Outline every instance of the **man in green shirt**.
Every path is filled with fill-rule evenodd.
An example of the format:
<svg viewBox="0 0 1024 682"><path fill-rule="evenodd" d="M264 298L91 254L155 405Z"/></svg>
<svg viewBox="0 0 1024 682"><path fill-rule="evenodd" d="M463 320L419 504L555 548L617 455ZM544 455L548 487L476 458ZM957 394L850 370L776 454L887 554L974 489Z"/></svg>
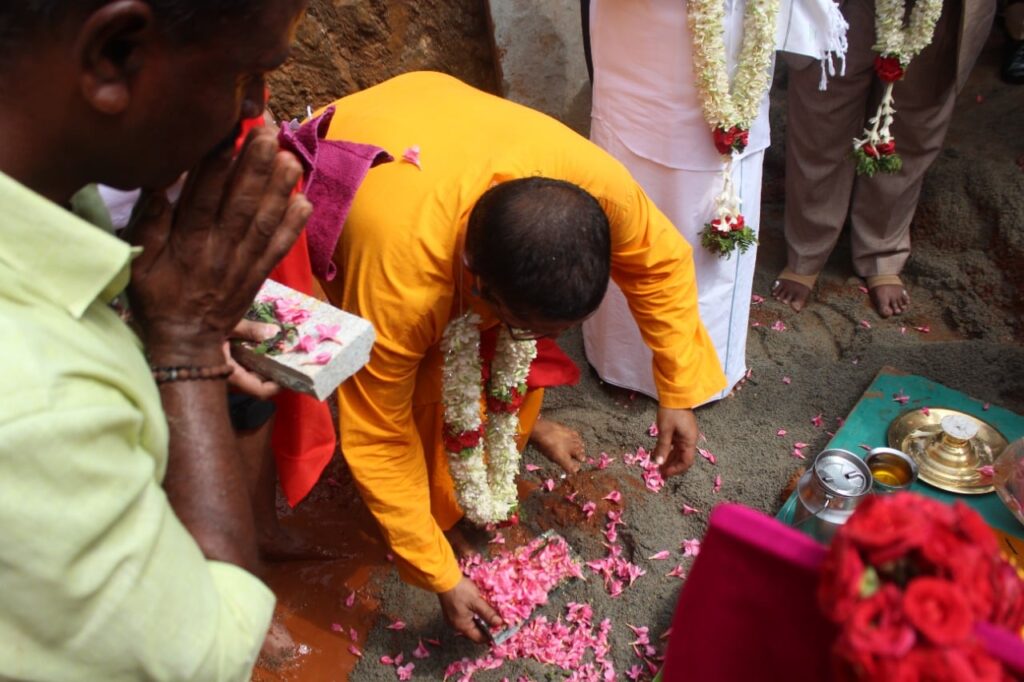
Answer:
<svg viewBox="0 0 1024 682"><path fill-rule="evenodd" d="M0 678L43 680L246 680L268 629L274 597L251 573L256 558L251 513L225 400L223 343L272 267L288 250L309 214L309 201L290 192L302 170L294 156L279 152L272 132L254 132L236 161L230 146L238 120L260 114L266 72L283 63L305 0L21 0L0 3L0 317L6 340L0 352L0 482ZM92 182L160 190L190 168L190 181L176 209L157 191L147 191L133 237L141 252L66 211L73 192ZM131 280L128 292L140 336L129 330L108 303Z"/></svg>

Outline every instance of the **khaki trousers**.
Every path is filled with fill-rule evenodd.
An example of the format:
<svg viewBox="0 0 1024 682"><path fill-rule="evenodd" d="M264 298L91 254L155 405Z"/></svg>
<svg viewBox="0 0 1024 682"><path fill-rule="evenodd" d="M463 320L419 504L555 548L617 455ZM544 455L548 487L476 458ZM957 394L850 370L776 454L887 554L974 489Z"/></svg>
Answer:
<svg viewBox="0 0 1024 682"><path fill-rule="evenodd" d="M904 78L894 86L896 120L892 128L903 167L899 173L857 177L851 154L853 137L859 137L878 104L883 89L874 72L874 0L844 0L841 10L850 24L846 76L832 78L824 92L818 90L820 67L816 62L790 71L788 90L788 120L786 144L786 182L785 234L788 247L788 268L798 274L810 275L820 273L837 241L846 219L850 220L854 271L861 277L900 273L910 253L909 226L917 205L924 174L939 153L950 121L958 84L958 72L966 75L980 51L989 30L976 24L984 20L990 28L994 6L962 14L961 0L946 1L931 44L912 61ZM970 45L963 42L964 36L971 36Z"/></svg>

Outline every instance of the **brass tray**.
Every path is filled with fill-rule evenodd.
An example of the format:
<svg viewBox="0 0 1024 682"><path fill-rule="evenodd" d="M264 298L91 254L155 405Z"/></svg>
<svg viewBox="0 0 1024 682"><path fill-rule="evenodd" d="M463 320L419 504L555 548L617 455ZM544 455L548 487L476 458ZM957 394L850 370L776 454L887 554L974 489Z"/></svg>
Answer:
<svg viewBox="0 0 1024 682"><path fill-rule="evenodd" d="M919 479L937 488L958 494L983 494L994 491L991 476L984 476L978 469L983 466L992 465L1007 444L1006 438L990 424L974 416L956 410L940 408L914 409L897 417L890 425L887 436L889 446L907 453L917 462ZM976 434L967 439L959 439L943 429L942 422L945 417L954 417L953 421L969 431L976 428Z"/></svg>

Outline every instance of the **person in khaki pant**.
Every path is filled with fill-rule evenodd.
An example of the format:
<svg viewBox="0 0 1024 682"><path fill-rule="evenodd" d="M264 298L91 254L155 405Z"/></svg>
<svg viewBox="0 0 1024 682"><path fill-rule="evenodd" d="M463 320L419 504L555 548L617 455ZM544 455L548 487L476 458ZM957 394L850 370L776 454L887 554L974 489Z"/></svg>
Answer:
<svg viewBox="0 0 1024 682"><path fill-rule="evenodd" d="M820 70L816 62L792 67L789 74L785 230L788 252L787 266L773 285L772 296L799 311L804 307L846 221L850 218L854 271L866 280L874 307L882 318L905 312L911 302L899 275L910 253L909 227L917 205L924 174L939 153L950 121L956 93L961 89L989 33L995 13L995 0L946 0L931 44L909 63L905 77L894 85L896 115L893 130L903 167L898 173L856 177L851 140L861 134L868 118L874 114L884 86L874 72L875 13L874 0L844 0L840 7L849 24L846 75L830 81L827 91L819 91Z"/></svg>

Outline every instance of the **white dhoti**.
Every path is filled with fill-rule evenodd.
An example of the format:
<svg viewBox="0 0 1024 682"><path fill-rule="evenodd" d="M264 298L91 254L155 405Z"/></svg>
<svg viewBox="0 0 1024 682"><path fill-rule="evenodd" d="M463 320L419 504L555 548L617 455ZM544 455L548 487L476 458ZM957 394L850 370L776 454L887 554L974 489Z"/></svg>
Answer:
<svg viewBox="0 0 1024 682"><path fill-rule="evenodd" d="M746 343L757 247L724 259L701 247L699 234L715 214L715 198L722 190L723 158L715 149L694 80L692 39L684 0L590 0L590 33L594 71L591 139L624 164L652 200L693 247L701 318L713 342L729 384L714 400L724 397L747 372ZM644 344L621 291L612 283L600 308L583 326L585 351L589 361L604 381L657 398L649 349ZM821 59L844 48L845 26L834 0L782 0L776 30L776 47ZM733 161L732 176L746 224L759 232L763 153L769 144L768 92L759 103L759 113L751 125L748 148ZM730 75L734 75L743 42L744 0L725 0L723 21L725 56Z"/></svg>
<svg viewBox="0 0 1024 682"><path fill-rule="evenodd" d="M624 164L645 191L693 247L698 287L700 316L712 339L728 381L726 389L711 400L723 398L746 373L746 344L756 252L755 246L741 256L737 250L730 259L721 258L700 246L699 233L711 215L714 198L722 189L722 172L667 168L633 153L602 125L594 124L590 138ZM604 381L657 398L652 371L652 354L642 339L621 290L612 282L600 308L583 326L586 357ZM733 181L741 199L746 223L760 226L760 195L764 150L746 156L733 166Z"/></svg>

